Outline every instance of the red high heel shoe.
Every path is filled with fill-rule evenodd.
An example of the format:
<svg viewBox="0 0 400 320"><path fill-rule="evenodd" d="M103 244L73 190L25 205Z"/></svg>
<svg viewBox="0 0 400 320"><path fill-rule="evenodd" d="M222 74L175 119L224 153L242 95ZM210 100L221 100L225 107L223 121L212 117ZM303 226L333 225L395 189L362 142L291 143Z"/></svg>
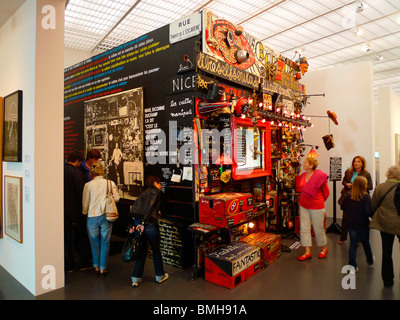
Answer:
<svg viewBox="0 0 400 320"><path fill-rule="evenodd" d="M300 261L304 261L312 258L312 254L311 253L307 254L306 253L298 257L299 262Z"/></svg>

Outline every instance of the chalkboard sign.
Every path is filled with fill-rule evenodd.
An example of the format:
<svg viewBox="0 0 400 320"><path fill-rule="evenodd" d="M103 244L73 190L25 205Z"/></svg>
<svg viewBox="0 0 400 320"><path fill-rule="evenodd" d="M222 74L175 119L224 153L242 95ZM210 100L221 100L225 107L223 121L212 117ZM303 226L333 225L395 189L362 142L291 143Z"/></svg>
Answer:
<svg viewBox="0 0 400 320"><path fill-rule="evenodd" d="M187 230L188 223L186 223L174 220L160 219L160 232L161 238L160 243L160 247L164 263L170 265L183 269L193 264L193 246L194 246L191 232ZM149 256L152 257L151 251Z"/></svg>
<svg viewBox="0 0 400 320"><path fill-rule="evenodd" d="M331 157L330 160L330 181L341 181L342 177L342 158L340 157Z"/></svg>

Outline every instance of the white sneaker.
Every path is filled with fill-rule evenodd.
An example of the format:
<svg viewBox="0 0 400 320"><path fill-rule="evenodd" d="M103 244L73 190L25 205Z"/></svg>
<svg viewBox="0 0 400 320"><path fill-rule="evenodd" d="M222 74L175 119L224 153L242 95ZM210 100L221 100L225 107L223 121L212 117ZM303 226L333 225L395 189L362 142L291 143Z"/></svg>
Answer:
<svg viewBox="0 0 400 320"><path fill-rule="evenodd" d="M161 280L155 281L160 284L161 283L167 280L169 277L168 273L165 273L163 278Z"/></svg>
<svg viewBox="0 0 400 320"><path fill-rule="evenodd" d="M132 287L135 288L143 281L141 280L137 281L139 282L134 282L132 283Z"/></svg>

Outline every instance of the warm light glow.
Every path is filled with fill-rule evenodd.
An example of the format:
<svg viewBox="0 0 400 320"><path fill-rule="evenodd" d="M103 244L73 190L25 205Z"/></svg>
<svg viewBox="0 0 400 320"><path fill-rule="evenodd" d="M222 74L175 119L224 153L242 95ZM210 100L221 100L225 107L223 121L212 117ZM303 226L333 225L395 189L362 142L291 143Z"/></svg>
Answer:
<svg viewBox="0 0 400 320"><path fill-rule="evenodd" d="M313 149L311 149L307 156L307 157L311 157L315 158L319 156L315 150Z"/></svg>
<svg viewBox="0 0 400 320"><path fill-rule="evenodd" d="M356 28L355 32L355 36L357 36L357 37L362 35L363 34L363 30L359 28Z"/></svg>
<svg viewBox="0 0 400 320"><path fill-rule="evenodd" d="M371 49L371 45L369 43L365 43L362 47L362 51L365 52L369 52Z"/></svg>
<svg viewBox="0 0 400 320"><path fill-rule="evenodd" d="M249 222L248 226L250 227L248 228L252 228L256 225L252 222Z"/></svg>

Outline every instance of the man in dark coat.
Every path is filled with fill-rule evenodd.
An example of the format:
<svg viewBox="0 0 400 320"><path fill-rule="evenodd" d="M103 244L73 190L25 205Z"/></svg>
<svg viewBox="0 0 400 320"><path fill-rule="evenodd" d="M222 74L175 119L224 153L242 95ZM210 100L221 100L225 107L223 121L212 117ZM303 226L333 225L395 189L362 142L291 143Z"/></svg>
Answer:
<svg viewBox="0 0 400 320"><path fill-rule="evenodd" d="M90 247L86 229L85 217L82 214L82 195L84 184L84 180L81 172L78 167L84 159L80 151L75 151L68 155L67 161L64 166L64 244L65 266L65 270L71 272L74 268L76 266L74 256L74 247L78 248L79 263L78 268L82 270L91 266L90 259Z"/></svg>

